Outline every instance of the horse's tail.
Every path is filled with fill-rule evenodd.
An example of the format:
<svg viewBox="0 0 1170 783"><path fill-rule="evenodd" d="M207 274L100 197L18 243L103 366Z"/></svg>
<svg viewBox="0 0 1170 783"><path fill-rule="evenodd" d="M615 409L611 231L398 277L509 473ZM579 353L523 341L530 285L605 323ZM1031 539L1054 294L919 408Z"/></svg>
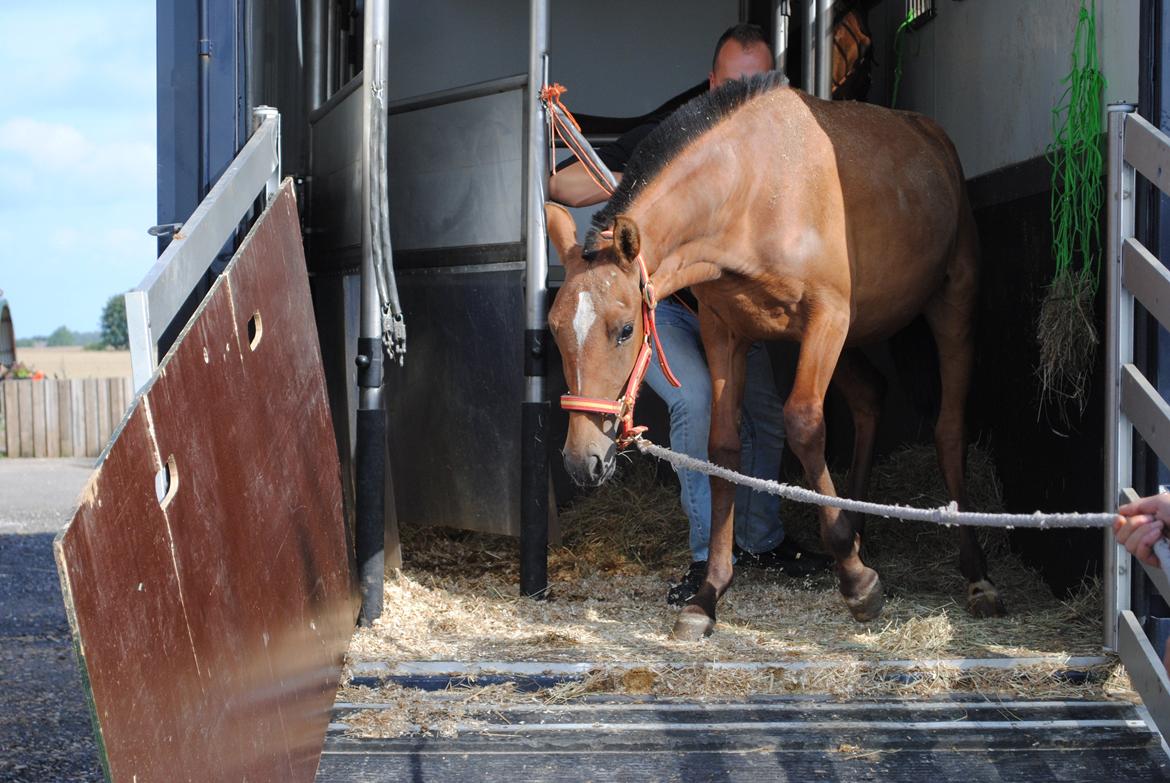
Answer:
<svg viewBox="0 0 1170 783"><path fill-rule="evenodd" d="M916 413L932 423L937 417L941 399L941 380L937 347L932 333L924 317L920 315L889 339L890 354L899 381Z"/></svg>

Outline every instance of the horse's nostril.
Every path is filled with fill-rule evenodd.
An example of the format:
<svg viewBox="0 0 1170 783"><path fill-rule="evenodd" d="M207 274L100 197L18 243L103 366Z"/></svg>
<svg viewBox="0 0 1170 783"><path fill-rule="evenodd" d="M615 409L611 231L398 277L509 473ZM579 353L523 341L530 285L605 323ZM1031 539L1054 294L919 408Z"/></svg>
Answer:
<svg viewBox="0 0 1170 783"><path fill-rule="evenodd" d="M597 455L591 455L589 459L589 465L590 475L592 479L597 480L603 475L604 469L602 458Z"/></svg>

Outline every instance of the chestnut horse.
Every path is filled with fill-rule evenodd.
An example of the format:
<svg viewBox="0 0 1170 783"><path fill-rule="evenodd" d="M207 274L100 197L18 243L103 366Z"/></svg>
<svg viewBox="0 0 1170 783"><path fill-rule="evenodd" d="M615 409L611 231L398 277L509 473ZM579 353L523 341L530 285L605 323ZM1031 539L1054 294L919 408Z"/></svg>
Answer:
<svg viewBox="0 0 1170 783"><path fill-rule="evenodd" d="M688 103L656 129L638 148L608 206L597 214L582 249L569 213L551 204L546 210L549 235L566 267L566 280L548 317L572 396L615 399L628 379L643 333L638 256L642 257L659 299L690 286L700 303L699 318L713 392L709 453L716 464L736 469L739 462L739 425L747 349L756 339L800 341L794 387L783 408L789 444L802 463L808 484L820 493L837 494L825 462L824 398L831 379L843 390L856 424L850 495L864 495L884 380L860 352L848 349L886 338L923 313L938 345L942 396L934 435L945 484L952 498L964 506L964 409L972 367L972 331L978 272L977 237L958 156L942 129L924 116L859 103L822 101L787 87L778 73L733 82ZM705 581L673 626L675 638L697 639L714 629L716 602L731 584L734 486L713 478L710 553ZM883 600L879 577L859 556L860 536L847 514L835 509L819 510L822 544L833 557L841 594L858 622L879 616ZM611 476L617 450L615 418L600 413L572 412L563 455L566 468L579 483L596 486ZM987 574L985 557L971 529L960 529L960 568L968 582L968 607L978 617L1003 613L1003 605Z"/></svg>

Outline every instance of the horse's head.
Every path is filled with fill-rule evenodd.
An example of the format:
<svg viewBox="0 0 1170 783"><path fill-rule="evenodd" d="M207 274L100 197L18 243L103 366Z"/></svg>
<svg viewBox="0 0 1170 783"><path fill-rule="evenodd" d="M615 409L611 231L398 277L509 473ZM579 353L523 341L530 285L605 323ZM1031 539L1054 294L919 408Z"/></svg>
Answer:
<svg viewBox="0 0 1170 783"><path fill-rule="evenodd" d="M549 236L565 267L565 281L549 314L549 325L561 353L566 381L572 395L615 401L624 391L643 340L640 277L635 260L639 251L640 240L636 224L620 215L615 221L612 243L601 248L586 262L576 238L575 224L568 211L556 204L547 204L546 215ZM567 472L579 485L599 486L612 475L616 462L618 421L613 415L575 411L571 412L568 433L562 454Z"/></svg>

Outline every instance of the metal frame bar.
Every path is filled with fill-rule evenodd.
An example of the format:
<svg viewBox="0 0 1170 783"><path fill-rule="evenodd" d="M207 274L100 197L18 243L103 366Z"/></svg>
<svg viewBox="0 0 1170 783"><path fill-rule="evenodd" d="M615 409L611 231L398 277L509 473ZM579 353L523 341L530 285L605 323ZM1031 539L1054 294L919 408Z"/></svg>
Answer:
<svg viewBox="0 0 1170 783"><path fill-rule="evenodd" d="M1118 651L1135 689L1139 694L1155 725L1164 737L1170 737L1170 683L1165 666L1158 658L1135 615L1128 609L1121 612L1119 618Z"/></svg>
<svg viewBox="0 0 1170 783"><path fill-rule="evenodd" d="M388 114L393 115L460 102L525 88L530 82L531 76L527 72L485 81L418 95L393 101L388 104Z"/></svg>
<svg viewBox="0 0 1170 783"><path fill-rule="evenodd" d="M791 13L790 0L775 0L773 34L773 49L775 60L775 69L786 74L788 55L788 33Z"/></svg>
<svg viewBox="0 0 1170 783"><path fill-rule="evenodd" d="M1170 138L1135 113L1133 105L1118 104L1109 106L1108 138L1109 194L1108 230L1107 405L1107 448L1106 507L1138 497L1132 488L1132 437L1135 429L1164 464L1170 464L1170 406L1133 363L1134 302L1135 298L1164 326L1170 323L1170 274L1154 255L1134 238L1135 177L1138 172L1160 191L1170 191ZM1129 605L1133 558L1106 532L1106 647L1117 650L1156 727L1165 736L1170 736L1170 678ZM1170 598L1170 580L1164 570L1141 565L1145 573L1163 598ZM1166 542L1159 542L1158 557L1170 557Z"/></svg>
<svg viewBox="0 0 1170 783"><path fill-rule="evenodd" d="M832 13L832 0L817 0L817 7L815 21L815 93L817 97L827 100L831 98L832 58L833 46Z"/></svg>
<svg viewBox="0 0 1170 783"><path fill-rule="evenodd" d="M1170 464L1170 439L1166 439L1166 433L1170 433L1170 407L1146 378L1133 364L1124 364L1121 369L1121 411L1149 447L1153 449L1163 463Z"/></svg>
<svg viewBox="0 0 1170 783"><path fill-rule="evenodd" d="M158 342L187 300L206 275L210 266L248 213L260 192L264 191L267 205L276 196L281 174L281 148L280 115L276 109L261 106L253 111L255 131L224 173L181 228L138 286L125 295L134 389L140 390L148 383L159 363L160 353L167 348Z"/></svg>
<svg viewBox="0 0 1170 783"><path fill-rule="evenodd" d="M1134 181L1133 169L1125 164L1124 155L1126 121L1132 114L1134 107L1128 104L1112 104L1108 109L1107 155L1109 196L1107 218L1107 252L1106 385L1105 438L1107 465L1104 504L1106 509L1115 508L1121 497L1121 490L1132 484L1132 426L1121 408L1121 367L1133 361L1133 296L1127 293L1122 281L1122 242L1134 235L1134 216L1133 203ZM1130 608L1130 591L1131 558L1108 531L1104 534L1104 647L1116 651L1119 613Z"/></svg>
<svg viewBox="0 0 1170 783"><path fill-rule="evenodd" d="M546 357L544 348L546 331L548 272L547 244L544 209L549 172L548 149L548 121L540 95L540 89L548 80L549 0L530 0L529 61L525 99L526 151L523 176L525 217L524 240L526 244L525 305L525 394L522 406L521 469L520 591L523 596L542 597L546 595L549 509L547 431L550 407L545 398Z"/></svg>

